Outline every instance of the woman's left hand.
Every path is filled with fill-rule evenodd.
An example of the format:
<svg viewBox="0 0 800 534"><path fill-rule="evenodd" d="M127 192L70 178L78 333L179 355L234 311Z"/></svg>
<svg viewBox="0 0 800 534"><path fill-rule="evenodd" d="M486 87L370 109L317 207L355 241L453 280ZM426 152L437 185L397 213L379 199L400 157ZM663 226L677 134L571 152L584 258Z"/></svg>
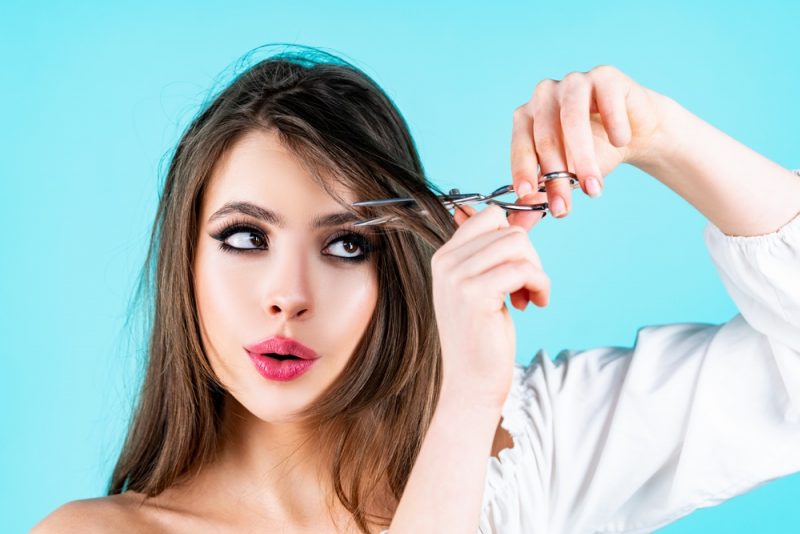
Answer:
<svg viewBox="0 0 800 534"><path fill-rule="evenodd" d="M593 197L600 196L605 176L622 162L633 162L646 153L658 131L662 116L661 95L640 85L616 68L609 66L598 66L586 73L572 72L559 81L547 79L537 85L530 100L516 109L514 114L511 148L511 166L513 183L521 203L541 203L545 194L537 193L539 181L544 174L566 170L577 175L583 191ZM565 217L571 209L571 190L568 179L548 181L546 195L553 217ZM509 223L530 229L542 216L534 212L514 212L509 215Z"/></svg>

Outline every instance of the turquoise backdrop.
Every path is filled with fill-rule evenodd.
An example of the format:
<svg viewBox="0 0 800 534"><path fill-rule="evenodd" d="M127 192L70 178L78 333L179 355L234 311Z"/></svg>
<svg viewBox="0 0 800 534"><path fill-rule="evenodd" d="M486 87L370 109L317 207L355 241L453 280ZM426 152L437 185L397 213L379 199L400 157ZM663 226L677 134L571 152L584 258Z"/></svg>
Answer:
<svg viewBox="0 0 800 534"><path fill-rule="evenodd" d="M800 4L792 2L534 2L277 2L267 1L209 2L11 1L0 6L0 118L0 220L5 236L0 264L0 506L4 532L22 532L63 502L102 494L123 437L145 343L126 321L128 302L144 252L156 203L162 160L213 85L226 81L226 72L246 52L265 43L290 42L321 47L350 59L378 81L398 105L410 125L430 177L444 188L485 191L510 182L509 148L513 108L527 100L537 81L604 64L615 65L644 85L672 97L714 125L786 167L800 168L800 42L797 37ZM553 284L550 307L513 313L518 329L518 361L526 364L540 347L554 356L559 349L631 344L639 326L675 322L723 322L736 313L710 261L702 239L703 217L661 184L636 169L623 166L608 177L602 199L576 196L573 213L564 220L547 219L530 234ZM798 531L800 476L769 483L717 507L699 511L660 531L666 533L737 533Z"/></svg>

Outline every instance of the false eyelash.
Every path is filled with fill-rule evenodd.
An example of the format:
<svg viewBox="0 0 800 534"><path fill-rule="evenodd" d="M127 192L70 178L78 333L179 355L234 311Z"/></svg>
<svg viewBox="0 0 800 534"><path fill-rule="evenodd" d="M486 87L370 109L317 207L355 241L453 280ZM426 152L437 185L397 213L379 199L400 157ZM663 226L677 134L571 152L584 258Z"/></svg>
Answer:
<svg viewBox="0 0 800 534"><path fill-rule="evenodd" d="M221 242L219 248L224 251L238 254L245 253L251 253L268 249L261 248L242 249L228 245L224 241L229 237L240 232L249 232L259 237L268 244L267 234L258 227L243 219L234 219L210 237ZM347 257L332 255L327 255L340 261L355 263L366 261L372 252L378 250L377 246L373 244L368 236L353 228L343 228L335 233L329 240L325 248L345 237L349 237L362 251L362 255L353 257Z"/></svg>
<svg viewBox="0 0 800 534"><path fill-rule="evenodd" d="M347 257L330 255L333 258L348 262L354 262L354 263L366 261L377 248L366 235L354 229L346 228L335 233L328 242L326 248L335 242L343 240L342 238L347 237L350 241L358 246L362 250L362 255L353 257Z"/></svg>
<svg viewBox="0 0 800 534"><path fill-rule="evenodd" d="M210 236L214 239L220 241L219 248L225 252L229 252L237 254L242 253L250 253L261 250L265 250L264 248L242 249L228 245L224 241L229 237L240 232L249 232L260 237L265 243L269 243L266 234L258 227L242 219L235 219L224 226L218 231Z"/></svg>

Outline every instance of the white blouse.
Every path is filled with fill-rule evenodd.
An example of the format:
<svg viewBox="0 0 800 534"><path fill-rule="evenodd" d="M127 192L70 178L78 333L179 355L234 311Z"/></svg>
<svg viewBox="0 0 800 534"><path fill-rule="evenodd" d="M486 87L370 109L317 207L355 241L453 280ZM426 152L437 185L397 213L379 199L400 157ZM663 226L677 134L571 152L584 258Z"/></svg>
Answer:
<svg viewBox="0 0 800 534"><path fill-rule="evenodd" d="M561 351L554 362L541 350L526 367L516 365L513 386L503 408L503 426L513 438L514 446L490 458L480 524L480 534L593 533L648 533L703 507L712 506L775 478L800 471L800 214L775 233L750 237L730 237L708 222L704 239L725 286L741 313L723 325L673 324L640 328L633 348L606 347L579 352Z"/></svg>
<svg viewBox="0 0 800 534"><path fill-rule="evenodd" d="M563 350L553 361L540 350L527 366L515 365L513 386L502 410L502 427L508 431L515 444L489 459L479 534L649 533L700 508L712 506L778 477L800 471L800 214L779 230L767 235L747 237L725 235L710 222L705 228L704 239L725 286L741 313L722 325L682 323L640 328L633 348L607 347L578 352Z"/></svg>

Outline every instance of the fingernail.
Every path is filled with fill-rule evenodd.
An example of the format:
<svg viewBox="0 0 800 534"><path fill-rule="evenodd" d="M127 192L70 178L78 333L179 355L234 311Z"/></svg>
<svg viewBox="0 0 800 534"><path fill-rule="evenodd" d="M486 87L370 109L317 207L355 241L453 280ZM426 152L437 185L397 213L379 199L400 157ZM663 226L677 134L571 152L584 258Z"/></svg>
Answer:
<svg viewBox="0 0 800 534"><path fill-rule="evenodd" d="M566 212L566 208L564 200L559 196L555 196L550 204L550 209L551 213L555 216L560 216Z"/></svg>
<svg viewBox="0 0 800 534"><path fill-rule="evenodd" d="M522 197L531 192L532 191L532 187L529 182L525 181L523 181L519 186L516 191L518 195L518 197Z"/></svg>
<svg viewBox="0 0 800 534"><path fill-rule="evenodd" d="M598 197L602 194L600 185L598 180L593 177L589 177L586 182L586 189L589 195L594 198Z"/></svg>

